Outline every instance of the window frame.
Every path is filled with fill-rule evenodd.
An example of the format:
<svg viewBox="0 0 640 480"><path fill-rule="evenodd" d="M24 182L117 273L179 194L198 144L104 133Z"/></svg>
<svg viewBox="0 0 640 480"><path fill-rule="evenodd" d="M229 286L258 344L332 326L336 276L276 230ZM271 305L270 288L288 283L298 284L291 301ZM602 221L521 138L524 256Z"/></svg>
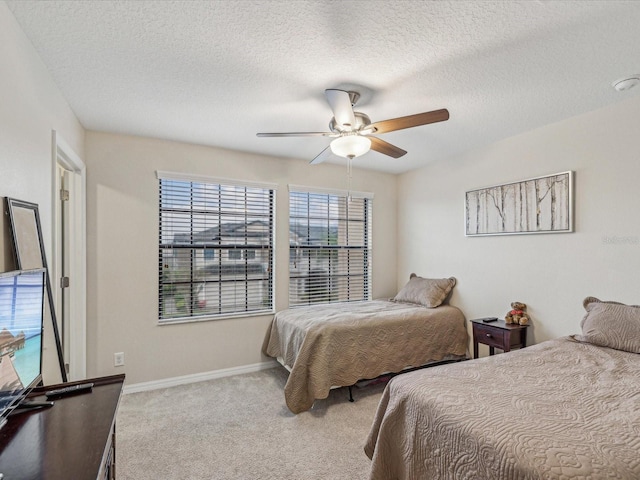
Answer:
<svg viewBox="0 0 640 480"><path fill-rule="evenodd" d="M347 303L372 300L372 265L373 243L372 227L373 219L373 193L320 188L295 185L289 185L289 233L288 286L288 300L290 308L295 308L313 305L324 305L340 303ZM358 222L363 224L362 233L364 240L362 245L345 244L330 245L329 235L327 235L327 243L323 245L293 245L292 240L292 233L294 226L292 222L292 194L301 194L327 196L327 210L329 210L330 197L337 197L347 203L345 210L346 217L327 218L327 222L333 221ZM327 299L316 301L310 298L306 301L299 300L301 295L299 285L294 293L294 284L296 280L311 283L312 276L292 275L292 263L298 263L300 250L307 250L309 268L311 272L311 257L318 258L324 256L339 256L340 252L361 251L363 256L362 260L364 267L361 274L351 275L352 263L348 260L347 274L337 274L329 272L326 278L327 283L333 283L332 279L340 277L346 277L349 284L351 278L362 277L363 296L356 298L340 298L340 291L338 300ZM348 212L348 204L353 199L363 199L363 218L350 218ZM311 224L312 215L307 215L307 225ZM307 287L303 290L316 288L315 286ZM347 252L347 258L352 256ZM331 269L331 259L328 265ZM307 196L307 202L311 201Z"/></svg>
<svg viewBox="0 0 640 480"><path fill-rule="evenodd" d="M252 317L273 314L275 310L275 265L276 197L277 185L274 184L175 172L157 171L159 199L158 204L159 217L158 222L158 296L157 321L158 325L165 325L244 317ZM163 207L162 181L191 183L191 193L195 184L205 185L210 188L222 190L225 186L232 189L245 188L244 201L248 202L249 192L245 189L262 189L268 198L264 203L269 212L262 216L267 219L266 236L267 242L259 245L247 243L249 236L245 234L244 243L232 244L223 243L221 239L214 246L210 243L200 244L192 238L197 232L191 224L188 234L191 240L188 244L180 245L176 243L163 243L163 213L180 210ZM238 309L234 311L224 311L222 293L218 301L218 313L194 314L195 302L193 295L197 295L201 284L218 285L221 289L223 283L236 285L244 283L245 309ZM221 278L224 274L221 265L218 270L218 280L209 280L201 281L194 276L194 264L195 252L202 252L202 259L210 258L220 265L227 261L228 253L234 251L240 252L240 260L230 260L244 266L244 277L239 280L235 278L226 282ZM175 250L186 249L190 251L191 262L189 281L171 282L163 282L164 264L164 252L168 249ZM163 309L164 290L165 285L191 285L191 305L186 316L167 316ZM251 303L248 299L252 292L249 288L252 282L267 283L267 296L261 295L268 300L265 308L249 309ZM266 275L264 279L249 278L253 269L248 265L260 265ZM247 259L246 251L250 250L255 253L256 249L267 253L257 262ZM223 209L220 199L218 205L204 214L221 218ZM245 208L245 219L257 215ZM193 217L193 192L188 203ZM218 252L209 257L206 252L211 250ZM203 215L203 211L197 210L197 215ZM238 275L234 266L233 277Z"/></svg>

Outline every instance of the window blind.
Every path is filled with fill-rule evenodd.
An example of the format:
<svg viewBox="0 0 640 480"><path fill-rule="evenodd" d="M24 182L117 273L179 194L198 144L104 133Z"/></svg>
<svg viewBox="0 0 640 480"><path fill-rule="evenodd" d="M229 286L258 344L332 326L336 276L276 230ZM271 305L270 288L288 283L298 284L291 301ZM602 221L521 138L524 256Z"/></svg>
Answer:
<svg viewBox="0 0 640 480"><path fill-rule="evenodd" d="M159 182L159 321L165 322L248 313L269 312L273 311L273 284L274 192L273 188L239 184L209 182L205 179L190 180L179 177L174 179L164 173Z"/></svg>
<svg viewBox="0 0 640 480"><path fill-rule="evenodd" d="M289 226L290 238L289 273L289 306L325 303L357 301L370 299L371 271L371 224L372 198L367 196L351 197L346 193L331 193L293 190L290 186L289 199Z"/></svg>

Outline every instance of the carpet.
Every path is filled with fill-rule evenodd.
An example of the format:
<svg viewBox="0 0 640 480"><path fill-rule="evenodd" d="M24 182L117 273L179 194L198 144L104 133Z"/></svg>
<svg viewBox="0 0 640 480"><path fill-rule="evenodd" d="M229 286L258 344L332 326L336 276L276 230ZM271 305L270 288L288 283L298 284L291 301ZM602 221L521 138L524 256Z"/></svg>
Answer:
<svg viewBox="0 0 640 480"><path fill-rule="evenodd" d="M117 446L116 467L118 480L199 479L291 479L300 480L331 479L367 479L370 461L364 453L363 446L386 382L375 382L362 388L353 387L355 403L349 402L347 388L333 389L328 398L316 401L312 410L294 416L287 408L284 399L284 388L288 372L279 367L262 371L169 388L123 395L117 418Z"/></svg>

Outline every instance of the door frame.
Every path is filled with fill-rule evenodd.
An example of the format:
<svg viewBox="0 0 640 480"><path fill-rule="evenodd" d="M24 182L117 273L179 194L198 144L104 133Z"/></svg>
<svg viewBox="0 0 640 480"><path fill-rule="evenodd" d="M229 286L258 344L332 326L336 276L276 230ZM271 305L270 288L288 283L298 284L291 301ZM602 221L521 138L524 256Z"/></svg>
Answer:
<svg viewBox="0 0 640 480"><path fill-rule="evenodd" d="M86 357L87 353L86 342L86 237L86 166L82 160L55 130L52 130L52 250L54 257L50 265L55 301L59 303L60 272L58 266L60 264L58 238L60 234L60 198L58 174L58 164L70 172L70 189L74 194L69 205L69 223L71 227L68 241L69 251L74 254L69 256L69 276L71 280L69 288L69 343L68 347L69 355L69 370L68 374L69 380L78 380L86 378ZM57 304L56 311L60 308Z"/></svg>

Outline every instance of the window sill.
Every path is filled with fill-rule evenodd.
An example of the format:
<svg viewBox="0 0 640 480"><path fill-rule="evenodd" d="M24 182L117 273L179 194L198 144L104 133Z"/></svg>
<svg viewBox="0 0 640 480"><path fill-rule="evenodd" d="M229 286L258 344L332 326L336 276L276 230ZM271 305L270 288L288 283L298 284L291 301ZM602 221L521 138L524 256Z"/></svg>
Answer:
<svg viewBox="0 0 640 480"><path fill-rule="evenodd" d="M207 322L219 320L225 320L241 318L256 317L276 314L275 313L275 309L267 310L229 314L215 315L192 317L180 317L162 320L158 320L157 325L162 326L178 324L193 323Z"/></svg>

